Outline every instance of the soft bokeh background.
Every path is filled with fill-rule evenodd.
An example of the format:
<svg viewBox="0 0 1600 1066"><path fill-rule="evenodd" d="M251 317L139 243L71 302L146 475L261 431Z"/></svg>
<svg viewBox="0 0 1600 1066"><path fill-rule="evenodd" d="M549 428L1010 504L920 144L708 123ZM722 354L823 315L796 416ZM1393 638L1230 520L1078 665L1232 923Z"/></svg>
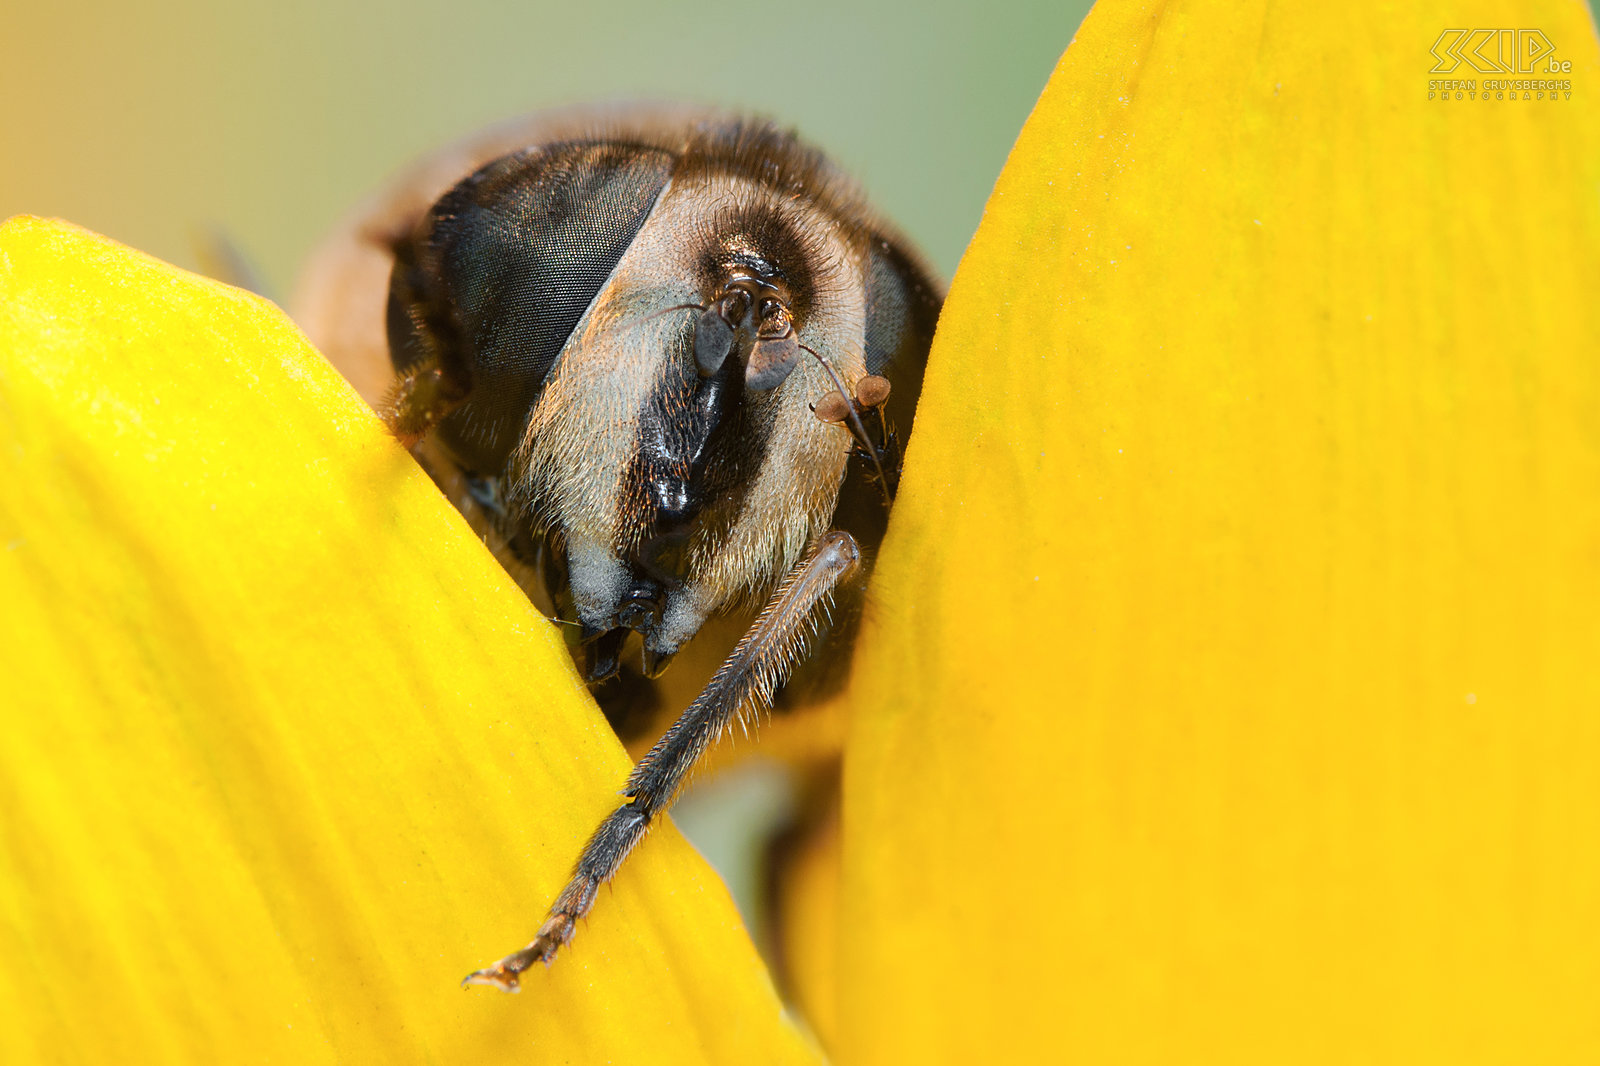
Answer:
<svg viewBox="0 0 1600 1066"><path fill-rule="evenodd" d="M411 157L490 122L562 102L635 97L669 97L747 108L791 124L838 159L949 275L970 235L1005 155L1056 61L1090 5L1086 0L911 3L827 2L672 5L643 0L602 3L403 0L387 4L293 0L270 4L220 4L188 0L132 5L100 3L6 4L0 42L0 218L22 212L64 217L176 263L195 268L198 236L216 226L253 261L269 294L287 296L298 261L336 217Z"/></svg>

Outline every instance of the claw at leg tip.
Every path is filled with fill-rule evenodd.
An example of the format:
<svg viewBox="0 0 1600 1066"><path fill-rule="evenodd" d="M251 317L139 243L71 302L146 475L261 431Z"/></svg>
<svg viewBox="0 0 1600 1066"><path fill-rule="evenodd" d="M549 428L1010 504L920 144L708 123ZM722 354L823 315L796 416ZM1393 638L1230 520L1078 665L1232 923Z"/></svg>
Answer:
<svg viewBox="0 0 1600 1066"><path fill-rule="evenodd" d="M464 978L460 986L465 989L472 985L487 985L508 993L516 993L520 991L520 982L518 974L497 964L496 966L475 971Z"/></svg>

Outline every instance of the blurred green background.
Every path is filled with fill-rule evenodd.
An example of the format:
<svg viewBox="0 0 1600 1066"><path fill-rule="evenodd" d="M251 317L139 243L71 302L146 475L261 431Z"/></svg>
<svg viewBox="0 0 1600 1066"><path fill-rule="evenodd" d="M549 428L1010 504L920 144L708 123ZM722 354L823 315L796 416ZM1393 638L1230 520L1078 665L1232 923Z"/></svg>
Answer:
<svg viewBox="0 0 1600 1066"><path fill-rule="evenodd" d="M0 217L23 212L63 217L186 267L197 267L198 235L215 226L254 263L269 295L286 298L299 260L336 218L410 158L495 120L566 102L650 96L746 108L794 126L853 173L948 277L973 230L1006 152L1089 5L1085 0L1011 0L988 4L829 2L674 5L634 0L607 3L395 2L224 4L171 0L157 4L8 4L0 53Z"/></svg>

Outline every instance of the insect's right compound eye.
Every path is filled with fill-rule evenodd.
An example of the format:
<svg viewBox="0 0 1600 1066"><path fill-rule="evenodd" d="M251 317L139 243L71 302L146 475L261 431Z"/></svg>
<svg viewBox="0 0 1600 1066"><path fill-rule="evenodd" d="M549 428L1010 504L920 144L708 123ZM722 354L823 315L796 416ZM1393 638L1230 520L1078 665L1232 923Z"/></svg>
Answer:
<svg viewBox="0 0 1600 1066"><path fill-rule="evenodd" d="M433 207L409 242L398 248L390 295L389 341L397 371L434 357L468 369L472 388L466 403L440 425L439 436L468 470L499 471L518 443L550 369L582 317L643 226L670 175L673 159L668 152L629 144L578 142L547 146L501 158L459 183Z"/></svg>

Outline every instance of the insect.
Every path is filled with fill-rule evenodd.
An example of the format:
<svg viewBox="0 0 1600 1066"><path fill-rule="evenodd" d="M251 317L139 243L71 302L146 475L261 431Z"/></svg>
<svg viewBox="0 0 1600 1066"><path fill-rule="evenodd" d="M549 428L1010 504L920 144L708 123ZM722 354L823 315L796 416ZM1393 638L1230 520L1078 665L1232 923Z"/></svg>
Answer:
<svg viewBox="0 0 1600 1066"><path fill-rule="evenodd" d="M696 761L737 716L760 713L796 672L847 653L864 554L881 537L901 466L898 429L912 414L943 291L915 254L820 153L769 123L686 108L554 113L488 133L427 160L356 214L317 256L302 283L296 317L488 539L525 590L565 625L577 667L620 732L627 730L670 662L717 617L742 618L744 631L697 696L634 768L617 809L597 828L531 944L465 979L516 991L523 970L554 958L653 821L670 806Z"/></svg>

